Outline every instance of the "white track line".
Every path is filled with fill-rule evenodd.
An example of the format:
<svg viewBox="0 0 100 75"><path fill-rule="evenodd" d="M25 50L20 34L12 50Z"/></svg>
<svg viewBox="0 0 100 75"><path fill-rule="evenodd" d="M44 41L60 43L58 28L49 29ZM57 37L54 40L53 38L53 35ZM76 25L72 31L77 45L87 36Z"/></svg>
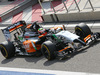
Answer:
<svg viewBox="0 0 100 75"><path fill-rule="evenodd" d="M52 70L48 70L34 69L30 69L16 68L12 68L4 67L0 67L0 71L8 71L17 72L21 72L28 73L26 72L35 73L43 73L41 74L45 73L43 74L49 74L62 75L100 75L100 74L96 74L88 73L78 72L74 72L60 71Z"/></svg>
<svg viewBox="0 0 100 75"><path fill-rule="evenodd" d="M0 27L0 29L3 29L7 27L5 27Z"/></svg>
<svg viewBox="0 0 100 75"><path fill-rule="evenodd" d="M12 24L12 17L9 17L9 18L1 22L0 24Z"/></svg>
<svg viewBox="0 0 100 75"><path fill-rule="evenodd" d="M56 25L58 24L54 25L56 24L53 24L49 25L41 25L45 28L51 28L52 27L65 25L67 27L74 27L78 24L62 24ZM100 27L100 23L93 23L95 24L92 23L90 24L86 24L90 27L92 26L95 27ZM0 27L0 29L3 29L7 27L8 26L4 27Z"/></svg>

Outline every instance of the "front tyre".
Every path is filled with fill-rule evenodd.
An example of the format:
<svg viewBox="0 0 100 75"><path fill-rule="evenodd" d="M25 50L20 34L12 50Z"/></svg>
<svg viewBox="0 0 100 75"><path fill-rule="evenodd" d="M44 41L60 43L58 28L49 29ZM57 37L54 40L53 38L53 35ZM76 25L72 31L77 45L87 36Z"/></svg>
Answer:
<svg viewBox="0 0 100 75"><path fill-rule="evenodd" d="M45 57L46 58L49 60L51 60L55 59L56 55L55 52L56 48L54 44L50 41L47 41L43 43L42 46L41 50L43 54Z"/></svg>
<svg viewBox="0 0 100 75"><path fill-rule="evenodd" d="M92 33L89 27L84 23L81 23L75 27L75 33L82 38L84 38L90 34Z"/></svg>
<svg viewBox="0 0 100 75"><path fill-rule="evenodd" d="M15 54L15 48L12 42L8 41L4 41L6 42L2 42L0 45L0 49L3 56L7 59L13 57Z"/></svg>

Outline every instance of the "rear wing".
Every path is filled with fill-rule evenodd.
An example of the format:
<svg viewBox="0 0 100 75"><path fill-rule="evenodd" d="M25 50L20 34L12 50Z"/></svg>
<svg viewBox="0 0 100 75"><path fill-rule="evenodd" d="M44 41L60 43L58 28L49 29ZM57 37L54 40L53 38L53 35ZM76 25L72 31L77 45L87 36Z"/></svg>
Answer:
<svg viewBox="0 0 100 75"><path fill-rule="evenodd" d="M11 34L9 33L11 33L16 30L16 32L18 28L19 30L19 27L21 31L24 31L26 26L26 22L24 21L20 21L16 23L15 23L12 25L11 25L4 29L2 29L2 31L7 41L10 41L11 39Z"/></svg>

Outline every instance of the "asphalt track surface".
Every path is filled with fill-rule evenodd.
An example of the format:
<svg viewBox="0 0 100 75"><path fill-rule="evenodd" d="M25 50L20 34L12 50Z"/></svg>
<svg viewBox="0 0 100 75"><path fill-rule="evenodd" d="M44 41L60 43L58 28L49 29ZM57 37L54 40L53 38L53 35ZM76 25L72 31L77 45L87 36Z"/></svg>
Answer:
<svg viewBox="0 0 100 75"><path fill-rule="evenodd" d="M16 56L10 59L5 59L2 55L0 51L0 67L4 67L19 68L34 69L50 70L66 71L73 72L80 72L91 73L95 73L100 74L100 38L98 41L94 43L91 47L87 48L73 54L71 57L64 60L61 60L57 59L50 61L46 61L48 60L43 57L43 56L39 57L29 56L31 57L27 56ZM100 32L100 27L92 27L92 31L95 32ZM1 31L0 32L0 42L3 42L5 39ZM73 28L70 28L67 30L72 31L73 31Z"/></svg>

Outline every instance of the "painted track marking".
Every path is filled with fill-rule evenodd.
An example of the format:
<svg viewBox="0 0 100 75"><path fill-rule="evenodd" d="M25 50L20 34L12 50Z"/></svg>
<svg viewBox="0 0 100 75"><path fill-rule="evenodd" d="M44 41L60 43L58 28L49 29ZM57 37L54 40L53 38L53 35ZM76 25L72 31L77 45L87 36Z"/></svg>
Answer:
<svg viewBox="0 0 100 75"><path fill-rule="evenodd" d="M4 67L0 67L0 75L1 75L3 74L1 73L5 73L3 75L6 75L7 75L6 73L10 73L8 75L11 74L12 72L12 75L14 74L13 73L18 73L13 75L22 75L22 74L25 75L30 75L28 74L33 75L100 75L100 74L84 73L82 72L74 72L62 71L52 70L48 70L34 69L29 69L15 68L10 68Z"/></svg>

